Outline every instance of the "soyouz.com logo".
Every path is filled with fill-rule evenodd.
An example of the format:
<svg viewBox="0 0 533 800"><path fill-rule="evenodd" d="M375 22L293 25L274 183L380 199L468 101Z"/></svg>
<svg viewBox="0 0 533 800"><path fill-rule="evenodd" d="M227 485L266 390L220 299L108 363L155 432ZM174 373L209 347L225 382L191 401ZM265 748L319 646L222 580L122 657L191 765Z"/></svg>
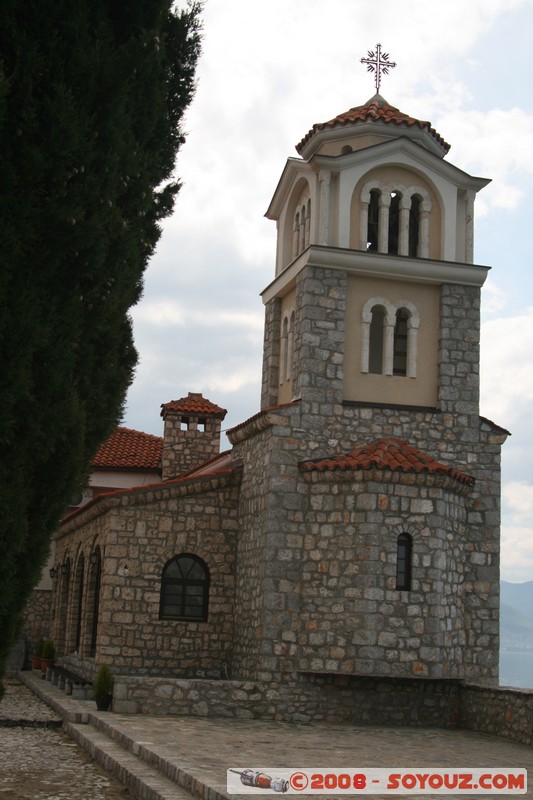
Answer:
<svg viewBox="0 0 533 800"><path fill-rule="evenodd" d="M227 790L229 794L327 794L360 795L364 794L425 795L465 794L488 795L518 795L527 793L527 769L490 768L413 768L380 769L368 768L328 768L276 769L230 768L227 772Z"/></svg>

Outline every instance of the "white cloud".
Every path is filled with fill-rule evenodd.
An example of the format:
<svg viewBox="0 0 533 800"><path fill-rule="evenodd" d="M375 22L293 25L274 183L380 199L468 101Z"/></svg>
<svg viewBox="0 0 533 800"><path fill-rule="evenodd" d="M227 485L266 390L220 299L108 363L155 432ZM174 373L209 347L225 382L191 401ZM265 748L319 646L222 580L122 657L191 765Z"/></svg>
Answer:
<svg viewBox="0 0 533 800"><path fill-rule="evenodd" d="M262 313L249 311L205 310L185 307L174 301L154 301L142 304L133 313L136 323L158 327L189 326L198 336L201 328L210 329L228 327L237 328L241 331L247 330L248 336L252 335L256 337L258 332L262 334L264 321Z"/></svg>
<svg viewBox="0 0 533 800"><path fill-rule="evenodd" d="M502 530L501 567L501 579L516 583L533 580L533 528L503 525Z"/></svg>
<svg viewBox="0 0 533 800"><path fill-rule="evenodd" d="M495 420L506 420L505 425L509 426L523 414L524 406L533 401L533 308L529 308L526 313L512 317L497 318L484 323L481 332L481 414Z"/></svg>
<svg viewBox="0 0 533 800"><path fill-rule="evenodd" d="M508 512L511 523L518 525L523 525L529 523L533 529L533 486L525 482L514 481L503 486L502 493L502 500ZM533 533L529 533L531 537L533 543Z"/></svg>
<svg viewBox="0 0 533 800"><path fill-rule="evenodd" d="M491 277L489 277L483 287L482 294L482 312L491 316L495 315L503 309L506 303L506 294L500 289L498 285L494 283Z"/></svg>

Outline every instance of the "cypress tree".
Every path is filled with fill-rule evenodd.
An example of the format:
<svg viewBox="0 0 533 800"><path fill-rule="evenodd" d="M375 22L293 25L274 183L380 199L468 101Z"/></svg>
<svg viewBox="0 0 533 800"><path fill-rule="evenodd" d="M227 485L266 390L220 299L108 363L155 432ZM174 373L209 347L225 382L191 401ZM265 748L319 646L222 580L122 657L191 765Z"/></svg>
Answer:
<svg viewBox="0 0 533 800"><path fill-rule="evenodd" d="M196 2L176 11L169 0L56 0L52 2L3 0L0 37L0 339L0 673L19 629L21 614L48 556L51 536L70 501L84 483L91 457L119 420L137 359L128 311L141 297L144 270L160 236L160 221L171 212L179 184L172 175L182 136L183 115L191 100L200 45L200 7Z"/></svg>

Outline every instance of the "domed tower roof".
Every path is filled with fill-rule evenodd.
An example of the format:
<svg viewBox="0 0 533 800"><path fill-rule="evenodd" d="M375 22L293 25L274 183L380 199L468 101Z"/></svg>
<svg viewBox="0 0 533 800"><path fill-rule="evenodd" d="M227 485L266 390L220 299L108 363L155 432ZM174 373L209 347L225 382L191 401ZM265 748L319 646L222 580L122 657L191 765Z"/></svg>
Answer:
<svg viewBox="0 0 533 800"><path fill-rule="evenodd" d="M376 135L381 139L398 138L404 136L410 138L436 155L443 157L451 148L428 121L419 120L401 111L387 102L380 94L376 94L362 105L354 107L323 123L316 123L296 146L297 153L306 160L319 151L325 142L348 136L355 138L367 137L369 133ZM354 141L352 149L360 149L358 145Z"/></svg>

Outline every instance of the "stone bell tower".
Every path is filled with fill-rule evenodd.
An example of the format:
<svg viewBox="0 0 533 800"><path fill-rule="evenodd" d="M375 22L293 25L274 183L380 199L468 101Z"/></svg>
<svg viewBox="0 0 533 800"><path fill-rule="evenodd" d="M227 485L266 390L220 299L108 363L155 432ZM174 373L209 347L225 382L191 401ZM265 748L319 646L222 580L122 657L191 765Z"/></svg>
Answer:
<svg viewBox="0 0 533 800"><path fill-rule="evenodd" d="M500 448L509 432L479 415L480 291L489 269L473 263L474 197L490 181L469 175L445 159L450 147L430 124L405 114L382 98L378 84L375 96L326 122L314 125L296 147L298 157L288 158L266 215L278 224L275 278L264 291L265 323L262 388L263 417L228 434L246 463L255 464L268 452L261 491L243 500L264 510L247 533L264 553L266 589L253 608L242 591L242 614L272 637L252 654L263 670L411 678L498 680ZM244 640L238 644L250 663L251 644ZM281 653L279 640L294 642Z"/></svg>
<svg viewBox="0 0 533 800"><path fill-rule="evenodd" d="M289 159L266 215L279 224L275 280L263 293L267 316L263 376L262 407L299 398L329 402L380 403L451 411L465 409L477 414L479 352L479 292L489 269L473 264L473 211L475 194L490 181L470 176L443 159L450 147L430 125L404 114L377 94L363 105L352 109L325 123L315 125L295 148L301 157ZM464 380L454 340L458 324L470 328L459 359L468 363L468 380Z"/></svg>

